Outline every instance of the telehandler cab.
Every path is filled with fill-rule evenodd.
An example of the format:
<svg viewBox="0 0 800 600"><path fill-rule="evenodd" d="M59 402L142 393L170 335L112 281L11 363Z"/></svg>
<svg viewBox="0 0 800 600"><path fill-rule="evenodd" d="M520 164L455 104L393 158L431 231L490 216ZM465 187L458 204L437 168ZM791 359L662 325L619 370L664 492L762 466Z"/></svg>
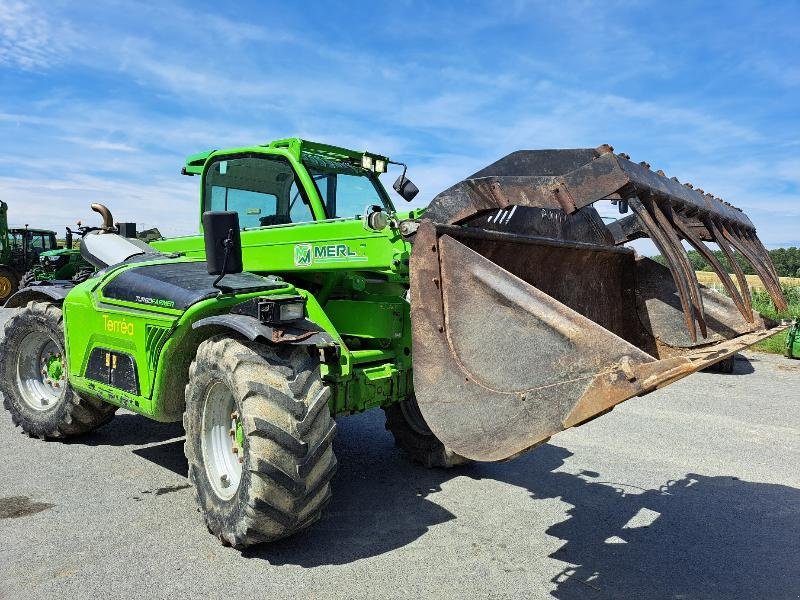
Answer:
<svg viewBox="0 0 800 600"><path fill-rule="evenodd" d="M513 153L436 196L426 210L396 211L378 179L390 162L385 156L288 138L266 145L202 153L189 158L183 173L200 177L202 235L147 244L117 234L106 207L92 207L105 216L102 229L82 239L81 255L99 270L85 283L34 286L11 297L8 305L22 309L7 323L1 348L0 391L15 423L31 436L61 439L90 431L109 421L119 406L160 421L184 421L190 480L209 529L226 544L242 547L283 537L316 522L328 500L336 463L332 447L336 416L381 407L399 447L428 467L507 459L546 441L550 436L719 361L782 329L752 310L744 276L737 271L738 289L703 243L712 240L729 256L740 253L755 266L779 308L784 303L771 262L748 218L737 208L602 146L595 149L522 151ZM730 298L699 285L683 250L682 239L705 254L728 288ZM627 241L648 235L669 261L666 268L624 246ZM592 204L607 199L629 214L606 227ZM417 193L404 172L392 186L407 200Z"/></svg>

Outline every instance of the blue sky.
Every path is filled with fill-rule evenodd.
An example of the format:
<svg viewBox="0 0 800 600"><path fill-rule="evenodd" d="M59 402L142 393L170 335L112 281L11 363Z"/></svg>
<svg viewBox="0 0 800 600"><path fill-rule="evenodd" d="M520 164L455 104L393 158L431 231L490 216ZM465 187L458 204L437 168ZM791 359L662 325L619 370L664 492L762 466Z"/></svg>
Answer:
<svg viewBox="0 0 800 600"><path fill-rule="evenodd" d="M197 227L197 179L179 176L185 155L206 149L250 144L293 135L384 153L410 164L410 174L422 191L415 205L424 204L446 187L510 151L524 148L591 147L604 143L730 201L747 211L767 246L800 245L800 3L740 2L405 2L162 2L155 3L0 0L0 197L10 204L11 221L60 229L80 218L90 221L89 202L108 203L117 218L159 228L168 235L194 233Z"/></svg>

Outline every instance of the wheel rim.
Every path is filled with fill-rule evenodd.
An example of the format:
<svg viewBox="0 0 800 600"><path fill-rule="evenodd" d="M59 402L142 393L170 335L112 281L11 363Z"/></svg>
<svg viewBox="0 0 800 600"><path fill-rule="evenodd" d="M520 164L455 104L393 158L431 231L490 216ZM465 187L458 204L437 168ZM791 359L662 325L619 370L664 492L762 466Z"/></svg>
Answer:
<svg viewBox="0 0 800 600"><path fill-rule="evenodd" d="M244 434L240 416L236 410L235 401L232 393L224 383L217 381L212 384L207 393L204 402L201 432L201 446L207 477L216 494L224 500L229 500L236 494L241 480L242 473Z"/></svg>
<svg viewBox="0 0 800 600"><path fill-rule="evenodd" d="M0 275L0 298L4 298L11 294L12 288L12 283L10 279L6 276Z"/></svg>
<svg viewBox="0 0 800 600"><path fill-rule="evenodd" d="M63 350L58 342L45 332L33 332L24 337L19 348L19 356L17 368L17 382L22 398L26 405L35 410L42 411L50 410L58 403L66 387L66 371Z"/></svg>

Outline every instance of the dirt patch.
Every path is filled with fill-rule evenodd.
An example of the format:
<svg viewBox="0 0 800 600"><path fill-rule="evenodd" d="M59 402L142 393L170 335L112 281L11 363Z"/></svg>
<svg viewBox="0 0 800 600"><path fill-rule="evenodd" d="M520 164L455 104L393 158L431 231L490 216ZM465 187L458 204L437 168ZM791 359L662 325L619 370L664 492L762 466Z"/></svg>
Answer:
<svg viewBox="0 0 800 600"><path fill-rule="evenodd" d="M9 518L18 518L32 515L53 508L54 504L34 502L29 497L19 496L0 498L0 519Z"/></svg>

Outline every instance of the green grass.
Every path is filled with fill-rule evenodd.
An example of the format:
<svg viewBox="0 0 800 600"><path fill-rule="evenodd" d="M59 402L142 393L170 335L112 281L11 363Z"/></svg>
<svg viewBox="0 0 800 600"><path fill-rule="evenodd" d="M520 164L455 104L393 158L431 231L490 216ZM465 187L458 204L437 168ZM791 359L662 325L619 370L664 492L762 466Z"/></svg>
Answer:
<svg viewBox="0 0 800 600"><path fill-rule="evenodd" d="M778 312L770 297L765 291L758 290L752 292L753 308L764 316L777 320L788 319L800 319L800 287L783 287L784 296L789 306L786 311ZM787 332L786 331L766 339L753 346L753 350L771 353L781 354L785 353Z"/></svg>

